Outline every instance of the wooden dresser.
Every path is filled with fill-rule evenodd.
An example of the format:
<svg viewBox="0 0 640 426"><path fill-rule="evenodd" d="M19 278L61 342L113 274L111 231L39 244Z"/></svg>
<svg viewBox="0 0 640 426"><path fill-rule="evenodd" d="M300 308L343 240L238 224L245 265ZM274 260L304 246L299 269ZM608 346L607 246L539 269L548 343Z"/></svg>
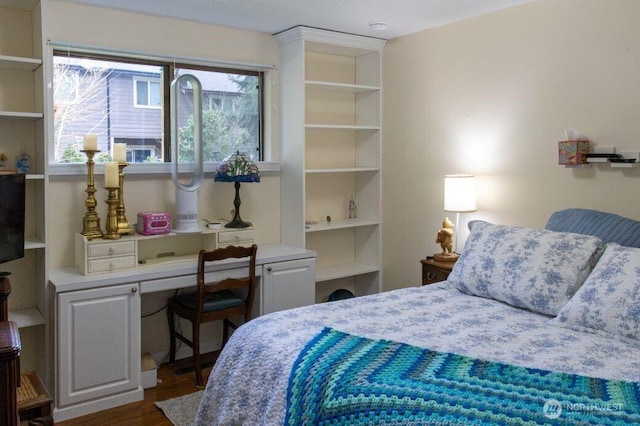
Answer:
<svg viewBox="0 0 640 426"><path fill-rule="evenodd" d="M2 384L0 387L0 425L15 426L20 425L17 403L17 388L19 384L19 357L21 349L21 344L17 326L14 322L6 321L0 321L0 376Z"/></svg>

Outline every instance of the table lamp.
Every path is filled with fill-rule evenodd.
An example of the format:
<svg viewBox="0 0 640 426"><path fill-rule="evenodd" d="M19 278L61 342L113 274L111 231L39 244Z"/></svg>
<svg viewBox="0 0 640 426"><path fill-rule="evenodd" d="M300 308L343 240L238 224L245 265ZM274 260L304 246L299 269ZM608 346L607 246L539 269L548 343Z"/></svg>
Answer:
<svg viewBox="0 0 640 426"><path fill-rule="evenodd" d="M467 174L454 174L445 176L444 184L444 210L448 212L456 212L456 217L455 228L458 229L460 213L465 212L472 212L477 210L476 197L476 185L474 176ZM455 261L458 257L457 246L457 237L454 232L453 241L453 250L452 254Z"/></svg>
<svg viewBox="0 0 640 426"><path fill-rule="evenodd" d="M245 228L251 226L251 223L242 221L239 214L241 201L239 196L240 182L260 182L259 170L256 164L246 156L238 152L225 158L216 170L214 177L215 182L235 182L235 196L234 200L235 212L232 221L224 226L228 228Z"/></svg>

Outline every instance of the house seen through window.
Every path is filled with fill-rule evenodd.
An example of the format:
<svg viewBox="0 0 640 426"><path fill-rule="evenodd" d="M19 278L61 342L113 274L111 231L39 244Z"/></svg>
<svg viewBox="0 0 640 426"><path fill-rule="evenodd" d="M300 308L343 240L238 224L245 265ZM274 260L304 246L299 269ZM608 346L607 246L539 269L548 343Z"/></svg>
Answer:
<svg viewBox="0 0 640 426"><path fill-rule="evenodd" d="M85 163L86 157L82 152L84 134L97 134L99 152L93 159L97 162L111 161L113 143L125 143L127 148L127 161L132 163L171 162L169 88L173 78L183 74L193 74L202 84L202 138L205 162L219 161L238 150L256 161L262 160L262 72L175 64L167 62L78 54L55 51L54 55L53 86L54 110L54 134L52 150L55 163ZM194 133L193 124L193 89L189 83L182 83L179 88L178 113L178 153L180 162L189 162L193 159L192 141Z"/></svg>

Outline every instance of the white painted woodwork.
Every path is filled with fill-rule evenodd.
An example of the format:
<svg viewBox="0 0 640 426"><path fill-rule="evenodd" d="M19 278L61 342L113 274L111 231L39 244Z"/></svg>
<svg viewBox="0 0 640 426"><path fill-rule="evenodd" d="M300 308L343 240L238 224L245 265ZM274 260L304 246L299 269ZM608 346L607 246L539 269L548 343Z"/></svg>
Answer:
<svg viewBox="0 0 640 426"><path fill-rule="evenodd" d="M192 253L171 257L161 257L142 266L123 270L85 275L73 267L51 271L50 278L56 302L54 309L56 318L56 385L54 419L60 421L136 401L142 398L140 362L141 333L140 316L140 295L196 286L197 254L192 252L200 246L191 246ZM313 304L315 300L314 288L315 252L284 244L258 245L256 273L260 280L254 311L255 316L278 310ZM232 259L209 265L206 273L207 279L213 281L228 277L244 277L249 263L247 259ZM193 235L179 234L145 240L145 244L153 244L164 250L162 242L169 242L179 249L187 241L192 242ZM211 232L197 237L217 240L218 233ZM98 255L109 254L109 249L94 247ZM243 238L253 235L242 231L239 235Z"/></svg>
<svg viewBox="0 0 640 426"><path fill-rule="evenodd" d="M346 288L358 295L377 293L381 288L381 216L381 105L382 101L381 58L384 40L298 26L275 36L280 45L282 58L281 75L281 159L281 242L312 249L318 253L316 276L316 301L324 301L330 292L338 288ZM348 219L348 203L351 196L356 198L358 219Z"/></svg>
<svg viewBox="0 0 640 426"><path fill-rule="evenodd" d="M314 304L315 302L315 258L285 262L271 263L263 265L261 285L261 314L265 314L278 311Z"/></svg>
<svg viewBox="0 0 640 426"><path fill-rule="evenodd" d="M62 293L57 297L57 381L56 408L63 408L75 404L139 389L140 385L140 296L137 282L124 285ZM142 400L142 392L137 396Z"/></svg>

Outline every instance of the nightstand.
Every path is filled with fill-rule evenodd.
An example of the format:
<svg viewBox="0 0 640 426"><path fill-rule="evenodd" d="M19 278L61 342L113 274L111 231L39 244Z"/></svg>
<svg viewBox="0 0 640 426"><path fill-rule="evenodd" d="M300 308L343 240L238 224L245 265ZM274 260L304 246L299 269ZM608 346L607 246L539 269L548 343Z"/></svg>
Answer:
<svg viewBox="0 0 640 426"><path fill-rule="evenodd" d="M420 261L422 265L422 285L427 285L446 280L453 267L456 262L442 262L434 260L431 256L421 260Z"/></svg>

